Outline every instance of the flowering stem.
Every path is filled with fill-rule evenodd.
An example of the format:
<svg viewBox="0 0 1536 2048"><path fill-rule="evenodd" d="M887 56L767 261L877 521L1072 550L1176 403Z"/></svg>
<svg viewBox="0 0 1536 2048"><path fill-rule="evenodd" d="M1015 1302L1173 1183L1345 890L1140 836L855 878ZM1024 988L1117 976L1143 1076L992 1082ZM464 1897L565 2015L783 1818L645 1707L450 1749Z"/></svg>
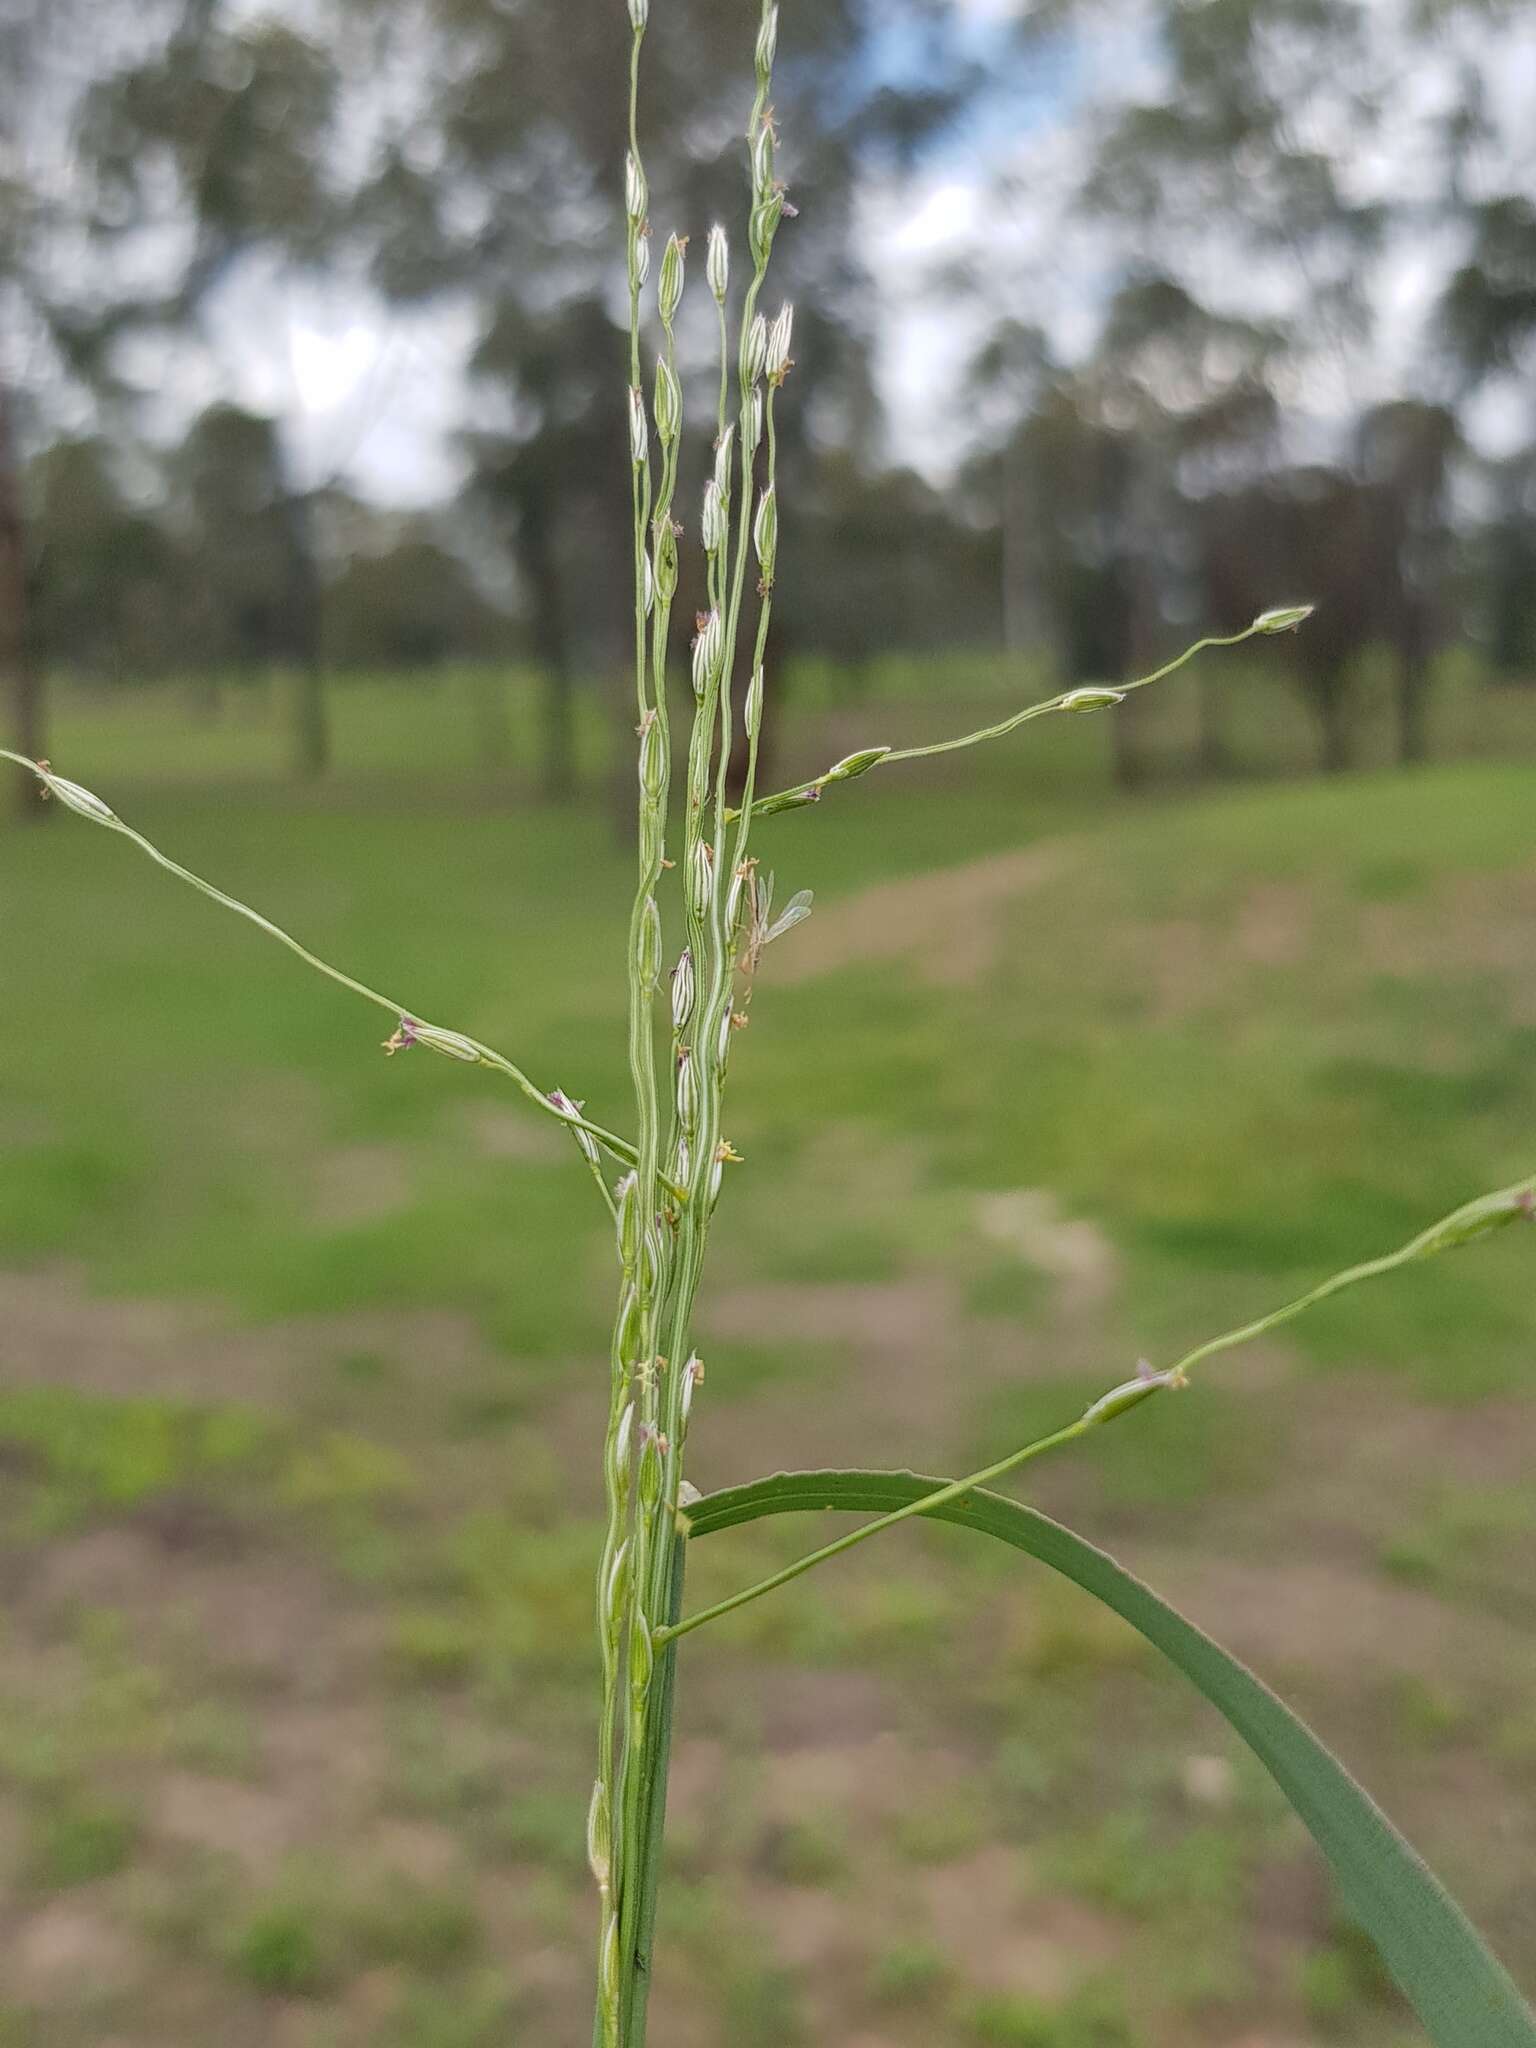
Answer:
<svg viewBox="0 0 1536 2048"><path fill-rule="evenodd" d="M392 1016L399 1026L391 1050L417 1044L464 1063L486 1066L510 1078L535 1107L577 1133L584 1133L618 1160L631 1164L637 1159L637 1147L576 1111L558 1091L544 1092L514 1062L476 1038L425 1022L421 1015L327 962L266 916L175 861L122 819L90 791L56 773L46 764L0 747L0 757L31 772L50 795L81 816L128 839L161 868L279 942L312 969Z"/></svg>
<svg viewBox="0 0 1536 2048"><path fill-rule="evenodd" d="M1197 1346L1164 1371L1147 1370L1095 1401L1077 1420L1014 1451L994 1463L852 1531L751 1586L658 1632L657 1648L669 1647L684 1635L749 1604L888 1529L910 1519L930 1513L1125 1414L1163 1390L1184 1388L1191 1369L1213 1356L1253 1340L1339 1292L1472 1241L1519 1220L1536 1217L1536 1181L1534 1177L1460 1207L1393 1252L1345 1269L1265 1316Z"/></svg>
<svg viewBox="0 0 1536 2048"><path fill-rule="evenodd" d="M1074 688L1030 706L1000 722L951 739L903 749L873 747L857 752L813 779L759 800L757 806L759 816L804 807L819 801L824 789L836 783L851 780L878 767L938 756L1009 735L1031 721L1061 713L1082 713L1114 708L1128 695L1167 679L1206 650L1239 646L1259 635L1270 635L1281 629L1273 623L1274 614L1265 614L1236 635L1203 637L1166 664L1145 676L1112 685Z"/></svg>

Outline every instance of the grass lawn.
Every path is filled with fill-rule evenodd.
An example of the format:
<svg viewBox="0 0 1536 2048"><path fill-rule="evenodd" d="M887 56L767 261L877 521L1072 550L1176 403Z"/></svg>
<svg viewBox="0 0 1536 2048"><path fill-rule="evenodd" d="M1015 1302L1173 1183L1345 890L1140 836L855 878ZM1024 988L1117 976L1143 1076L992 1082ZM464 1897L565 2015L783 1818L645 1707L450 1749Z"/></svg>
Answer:
<svg viewBox="0 0 1536 2048"><path fill-rule="evenodd" d="M61 2048L475 2048L584 2039L592 1922L580 1843L592 1748L590 1613L612 1251L603 1211L566 1142L493 1077L377 1050L390 1025L103 834L63 818L0 843L7 962L0 1071L0 1576L0 2041ZM825 1460L959 1468L1073 1416L1087 1396L1536 1165L1536 768L1511 754L1414 772L1105 803L1099 722L1063 721L986 755L980 781L881 774L759 828L781 894L813 886L817 914L770 953L732 1072L734 1167L716 1235L691 1462L703 1485ZM1084 1599L927 1528L868 1549L688 1645L657 2030L674 2047L1024 2048L1403 2048L1415 2038L1293 1824L1211 1715ZM1536 1991L1536 1305L1536 1239L1513 1234L1336 1303L1032 1476L1029 1491L1179 1599L1309 1713L1469 1901L1526 1987ZM480 1035L619 1126L628 1122L618 976L632 858L599 813L540 809L475 771L476 685L450 677L434 691L339 691L340 781L319 795L282 787L277 733L255 699L200 723L171 695L136 709L66 704L53 756L163 845L413 1011ZM933 722L895 681L861 711L809 703L786 745L788 773ZM802 1548L808 1532L777 1524L708 1545L693 1571L700 1602Z"/></svg>

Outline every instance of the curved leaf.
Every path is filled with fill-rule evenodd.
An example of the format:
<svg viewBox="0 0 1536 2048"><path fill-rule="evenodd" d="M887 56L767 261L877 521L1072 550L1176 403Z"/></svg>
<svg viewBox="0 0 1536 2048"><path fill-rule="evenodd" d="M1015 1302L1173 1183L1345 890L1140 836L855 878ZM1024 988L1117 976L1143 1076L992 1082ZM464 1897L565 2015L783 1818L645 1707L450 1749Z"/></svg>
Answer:
<svg viewBox="0 0 1536 2048"><path fill-rule="evenodd" d="M1106 1603L1166 1655L1218 1708L1273 1776L1331 1863L1347 1906L1370 1935L1438 2048L1536 2048L1536 2019L1510 1978L1421 1859L1325 1746L1259 1679L1114 1560L1055 1521L1003 1497L978 1490L934 1509L930 1517L977 1530L1028 1553ZM944 1482L907 1473L847 1471L783 1474L705 1497L686 1510L690 1533L696 1539L773 1514L819 1510L886 1514L940 1488Z"/></svg>

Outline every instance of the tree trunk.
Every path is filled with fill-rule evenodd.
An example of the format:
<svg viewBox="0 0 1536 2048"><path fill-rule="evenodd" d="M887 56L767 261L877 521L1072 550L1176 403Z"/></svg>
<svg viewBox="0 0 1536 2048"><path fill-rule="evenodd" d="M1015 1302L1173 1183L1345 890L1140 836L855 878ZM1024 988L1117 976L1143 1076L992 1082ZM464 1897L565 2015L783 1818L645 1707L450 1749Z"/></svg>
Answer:
<svg viewBox="0 0 1536 2048"><path fill-rule="evenodd" d="M568 662L563 659L557 663L544 662L541 705L542 755L542 792L547 801L561 803L570 801L576 793L574 694Z"/></svg>
<svg viewBox="0 0 1536 2048"><path fill-rule="evenodd" d="M1147 565L1138 559L1130 565L1124 674L1132 678L1151 672L1155 665L1159 612L1154 586ZM1145 697L1137 691L1106 714L1111 729L1112 765L1115 784L1125 792L1140 789L1148 780L1148 766L1140 743Z"/></svg>
<svg viewBox="0 0 1536 2048"><path fill-rule="evenodd" d="M560 573L548 535L548 515L537 511L523 523L523 565L532 596L534 645L541 673L540 720L541 741L540 786L544 800L558 804L570 801L576 792L574 693L570 652Z"/></svg>
<svg viewBox="0 0 1536 2048"><path fill-rule="evenodd" d="M309 494L295 491L288 496L286 509L289 549L290 648L297 667L294 700L294 768L301 780L321 780L331 769L332 753L321 636L321 584L314 551Z"/></svg>
<svg viewBox="0 0 1536 2048"><path fill-rule="evenodd" d="M1341 676L1335 675L1315 680L1311 693L1319 724L1321 769L1326 774L1346 773L1353 765L1353 739L1348 690Z"/></svg>
<svg viewBox="0 0 1536 2048"><path fill-rule="evenodd" d="M1428 664L1417 658L1405 657L1401 665L1398 682L1398 757L1401 765L1409 766L1421 763L1428 758L1428 723L1429 677Z"/></svg>
<svg viewBox="0 0 1536 2048"><path fill-rule="evenodd" d="M0 674L10 691L10 738L14 749L34 761L43 758L46 745L43 677L30 629L26 533L11 397L8 388L0 382ZM48 807L39 801L39 785L26 771L18 771L14 787L14 806L20 818L39 820L49 815Z"/></svg>
<svg viewBox="0 0 1536 2048"><path fill-rule="evenodd" d="M1216 780L1230 775L1233 765L1226 729L1227 684L1219 674L1202 673L1197 680L1198 735L1196 765L1201 779Z"/></svg>
<svg viewBox="0 0 1536 2048"><path fill-rule="evenodd" d="M1416 604L1405 619L1398 650L1397 711L1398 758L1401 765L1410 766L1428 759L1429 743L1428 720L1431 672L1427 649L1428 631Z"/></svg>
<svg viewBox="0 0 1536 2048"><path fill-rule="evenodd" d="M1029 578L1030 526L1026 482L1016 436L1011 439L1004 456L1005 466L1001 533L1003 637L1005 651L1011 656L1023 655L1035 639L1032 596Z"/></svg>
<svg viewBox="0 0 1536 2048"><path fill-rule="evenodd" d="M475 672L471 679L471 705L475 771L489 780L498 780L505 776L512 759L513 750L507 703L507 677L499 665L486 665Z"/></svg>
<svg viewBox="0 0 1536 2048"><path fill-rule="evenodd" d="M331 737L323 667L317 658L303 662L296 674L294 684L293 760L295 773L301 780L316 781L325 778L331 766Z"/></svg>

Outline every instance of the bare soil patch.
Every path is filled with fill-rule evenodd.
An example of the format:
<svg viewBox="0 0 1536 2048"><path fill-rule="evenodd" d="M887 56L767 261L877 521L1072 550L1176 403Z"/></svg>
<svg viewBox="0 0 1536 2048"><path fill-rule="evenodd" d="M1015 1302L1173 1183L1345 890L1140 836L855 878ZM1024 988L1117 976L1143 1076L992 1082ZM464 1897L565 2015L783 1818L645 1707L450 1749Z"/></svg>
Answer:
<svg viewBox="0 0 1536 2048"><path fill-rule="evenodd" d="M951 985L976 980L997 955L997 917L1017 895L1045 888L1070 865L1071 847L1057 841L867 888L844 900L818 907L814 918L769 954L769 974L791 985L854 965L911 957L925 982Z"/></svg>

